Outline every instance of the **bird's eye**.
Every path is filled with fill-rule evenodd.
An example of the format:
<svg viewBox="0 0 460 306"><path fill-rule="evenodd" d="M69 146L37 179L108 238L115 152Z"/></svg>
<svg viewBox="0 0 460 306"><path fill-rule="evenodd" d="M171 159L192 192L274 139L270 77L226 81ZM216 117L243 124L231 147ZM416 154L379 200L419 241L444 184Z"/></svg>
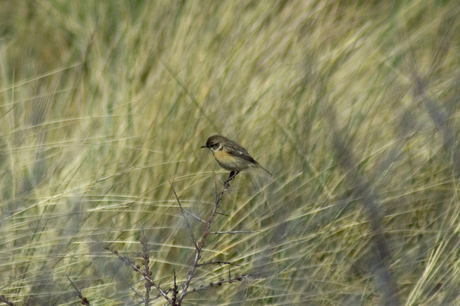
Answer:
<svg viewBox="0 0 460 306"><path fill-rule="evenodd" d="M218 146L217 142L216 144L212 144L211 147L214 149L216 149Z"/></svg>

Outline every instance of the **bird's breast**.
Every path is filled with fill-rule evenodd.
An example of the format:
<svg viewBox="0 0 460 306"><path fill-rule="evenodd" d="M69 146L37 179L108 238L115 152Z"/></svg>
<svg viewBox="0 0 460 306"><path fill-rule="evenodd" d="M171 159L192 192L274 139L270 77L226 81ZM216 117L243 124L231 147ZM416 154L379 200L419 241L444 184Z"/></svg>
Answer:
<svg viewBox="0 0 460 306"><path fill-rule="evenodd" d="M234 171L241 171L247 168L247 163L242 159L233 156L227 152L223 150L219 150L214 153L214 157L221 167L227 170Z"/></svg>

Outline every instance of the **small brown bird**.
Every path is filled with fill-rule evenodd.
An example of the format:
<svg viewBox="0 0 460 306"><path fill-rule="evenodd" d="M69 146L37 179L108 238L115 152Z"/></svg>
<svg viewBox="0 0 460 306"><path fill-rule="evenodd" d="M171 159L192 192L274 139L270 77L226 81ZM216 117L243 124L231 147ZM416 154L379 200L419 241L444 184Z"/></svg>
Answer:
<svg viewBox="0 0 460 306"><path fill-rule="evenodd" d="M231 171L228 179L224 182L224 186L228 188L230 187L229 183L242 171L251 168L261 168L269 174L272 174L264 168L255 160L250 155L243 147L236 142L229 139L223 136L217 135L213 135L207 139L206 145L200 148L208 148L212 152L214 157L220 166L225 169Z"/></svg>

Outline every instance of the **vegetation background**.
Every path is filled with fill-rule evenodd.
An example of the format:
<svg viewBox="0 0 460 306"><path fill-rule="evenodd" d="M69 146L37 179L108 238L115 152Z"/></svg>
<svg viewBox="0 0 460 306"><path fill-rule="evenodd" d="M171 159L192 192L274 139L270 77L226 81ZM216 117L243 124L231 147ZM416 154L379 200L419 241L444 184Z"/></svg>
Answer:
<svg viewBox="0 0 460 306"><path fill-rule="evenodd" d="M202 260L232 261L233 265L200 266L191 286L195 288L235 275L246 274L243 281L187 295L184 303L195 305L460 305L460 206L457 192L459 183L460 11L459 1L344 1L307 0L303 1L81 1L21 0L0 2L0 294L16 305L76 305L80 303L67 275L93 305L135 305L142 302L144 280L103 247L108 246L140 263L142 229L150 244L153 278L166 288L172 287L174 270L180 283L186 279L195 250L171 187L175 189L185 209L204 219L228 173L220 169L208 151L200 149L210 135L221 134L239 142L265 167L275 174L270 179L258 172L241 174L233 181L212 230L242 233L211 235L206 242ZM200 221L188 214L193 231L199 237L203 227ZM161 297L149 305L165 305Z"/></svg>

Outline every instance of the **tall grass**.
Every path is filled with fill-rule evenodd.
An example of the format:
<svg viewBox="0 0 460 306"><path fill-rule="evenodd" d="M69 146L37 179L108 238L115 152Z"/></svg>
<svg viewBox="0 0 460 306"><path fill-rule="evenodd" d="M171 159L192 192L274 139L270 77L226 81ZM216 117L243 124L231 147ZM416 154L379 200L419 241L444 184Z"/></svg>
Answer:
<svg viewBox="0 0 460 306"><path fill-rule="evenodd" d="M208 237L202 253L202 261L219 260L233 264L200 266L190 285L196 288L236 275L248 275L240 282L215 287L185 296L185 305L460 305L459 291L460 207L457 193L460 167L458 140L459 130L460 66L459 5L454 1L42 1L0 1L0 211L0 294L15 305L74 305L79 299L67 275L92 305L135 305L142 302L144 279L103 247L107 246L141 264L141 231L149 241L152 278L166 289L173 286L175 270L179 286L185 281L193 260L194 245L172 189L176 190L196 238L201 235L202 223L189 212L204 220L214 206L214 199L228 173L221 171L208 151L199 149L210 135L222 134L242 144L274 176L270 179L257 172L238 175L225 197L211 230L224 232L243 231L237 234L216 234ZM164 305L165 299L157 298L149 305ZM378 241L383 241L387 248L383 257Z"/></svg>

